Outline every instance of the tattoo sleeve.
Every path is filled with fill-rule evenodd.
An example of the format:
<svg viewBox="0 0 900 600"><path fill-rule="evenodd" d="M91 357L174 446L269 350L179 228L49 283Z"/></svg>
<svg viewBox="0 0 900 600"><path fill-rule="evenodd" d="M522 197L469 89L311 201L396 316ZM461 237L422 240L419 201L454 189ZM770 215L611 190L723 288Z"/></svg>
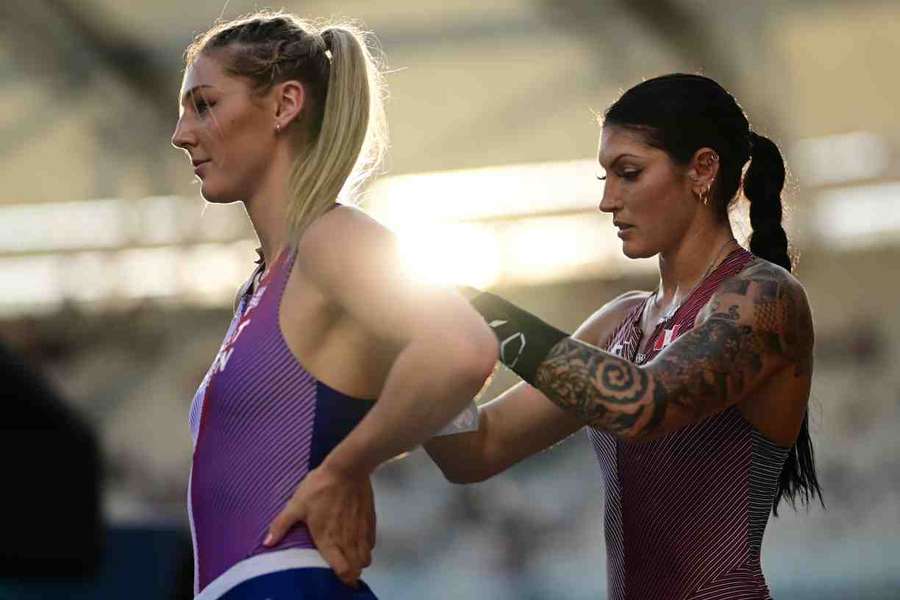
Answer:
<svg viewBox="0 0 900 600"><path fill-rule="evenodd" d="M536 387L559 406L576 414L588 424L627 438L650 439L699 420L735 404L774 374L789 368L793 377L810 377L812 367L813 327L806 297L801 286L790 274L764 261L759 261L724 283L698 316L693 329L679 337L646 365L639 366L585 343L567 337L555 345L537 370Z"/></svg>

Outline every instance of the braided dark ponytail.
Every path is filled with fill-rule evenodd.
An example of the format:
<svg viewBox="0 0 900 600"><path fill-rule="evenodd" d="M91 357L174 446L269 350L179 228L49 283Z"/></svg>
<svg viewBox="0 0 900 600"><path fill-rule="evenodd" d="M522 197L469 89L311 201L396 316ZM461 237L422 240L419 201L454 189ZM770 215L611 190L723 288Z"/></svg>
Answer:
<svg viewBox="0 0 900 600"><path fill-rule="evenodd" d="M788 252L788 240L782 225L782 207L781 194L785 180L785 168L782 156L777 146L769 139L761 135L751 132L751 161L743 180L743 191L750 204L750 218L752 229L749 248L754 254L791 271L792 265ZM804 417L796 443L791 449L779 477L773 503L773 514L777 516L777 508L783 496L794 506L799 495L804 505L817 495L822 503L821 491L815 470L814 453L809 433L808 412Z"/></svg>
<svg viewBox="0 0 900 600"><path fill-rule="evenodd" d="M752 253L790 271L792 266L788 252L788 240L782 225L782 207L781 194L785 180L785 168L782 156L777 146L769 138L750 132L751 161L743 180L744 195L750 202L750 219L753 232L750 238L750 249Z"/></svg>

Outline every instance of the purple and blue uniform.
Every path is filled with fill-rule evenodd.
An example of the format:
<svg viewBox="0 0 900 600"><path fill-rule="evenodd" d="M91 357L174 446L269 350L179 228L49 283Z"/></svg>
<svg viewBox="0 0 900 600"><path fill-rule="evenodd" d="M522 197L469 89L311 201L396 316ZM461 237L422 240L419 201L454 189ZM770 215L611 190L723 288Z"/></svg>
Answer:
<svg viewBox="0 0 900 600"><path fill-rule="evenodd" d="M646 444L621 440L611 434L592 428L587 429L603 471L606 494L605 531L608 561L608 597L613 600L639 599L694 600L754 600L771 598L760 565L760 549L777 482L789 449L778 446L759 433L734 405L720 413ZM655 357L664 347L693 327L695 318L724 280L741 272L755 257L741 248L728 256L697 288L671 318L655 329L642 355L637 352L641 338L641 322L646 302L633 309L605 345L610 352L641 365Z"/></svg>
<svg viewBox="0 0 900 600"><path fill-rule="evenodd" d="M306 526L298 524L273 548L262 546L270 523L280 513L303 478L339 443L365 415L374 402L350 397L327 386L305 370L288 347L279 324L280 305L297 253L296 247L284 250L252 293L243 293L223 343L193 400L189 418L193 444L193 458L188 491L188 508L194 549L195 589L198 599L229 598L375 598L364 583L356 590L342 584L317 552Z"/></svg>

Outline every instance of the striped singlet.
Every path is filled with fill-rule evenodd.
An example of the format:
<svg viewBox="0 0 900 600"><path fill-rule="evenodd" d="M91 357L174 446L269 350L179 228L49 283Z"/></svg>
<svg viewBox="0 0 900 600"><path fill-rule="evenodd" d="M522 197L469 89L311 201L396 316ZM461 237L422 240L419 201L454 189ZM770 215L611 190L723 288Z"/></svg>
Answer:
<svg viewBox="0 0 900 600"><path fill-rule="evenodd" d="M624 441L607 432L588 427L588 433L601 466L606 494L605 523L608 569L608 596L611 600L766 599L770 597L760 565L760 549L777 482L789 450L769 441L744 419L736 406L651 442ZM730 254L690 295L668 320L656 328L647 343L645 355L639 354L642 314L649 300L635 307L608 340L606 347L610 352L640 365L653 359L667 344L693 327L695 317L724 280L737 274L755 258L747 251L739 248Z"/></svg>
<svg viewBox="0 0 900 600"><path fill-rule="evenodd" d="M349 397L331 388L308 373L288 348L278 321L281 300L296 257L296 248L284 249L252 295L247 291L242 295L224 341L193 400L189 419L193 442L193 458L188 491L188 506L194 549L196 594L235 565L252 557L251 565L284 563L283 556L298 556L297 550L270 556L266 553L288 549L310 549L315 548L305 525L295 525L276 547L268 548L262 545L270 523L281 512L302 479L339 443L365 415L374 402ZM242 574L248 570L240 564Z"/></svg>

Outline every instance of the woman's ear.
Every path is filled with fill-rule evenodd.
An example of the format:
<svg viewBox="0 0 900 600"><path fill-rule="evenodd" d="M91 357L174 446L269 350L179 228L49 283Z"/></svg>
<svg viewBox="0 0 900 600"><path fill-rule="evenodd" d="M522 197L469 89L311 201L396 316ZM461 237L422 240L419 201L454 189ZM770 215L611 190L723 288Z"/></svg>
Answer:
<svg viewBox="0 0 900 600"><path fill-rule="evenodd" d="M305 89L302 83L296 80L289 80L276 85L274 89L274 120L273 127L276 131L280 131L284 130L294 122L299 121L302 110L305 104Z"/></svg>
<svg viewBox="0 0 900 600"><path fill-rule="evenodd" d="M708 191L713 184L718 173L719 167L719 157L716 151L708 147L704 147L697 150L692 157L687 174L691 182L692 189L697 196L701 196Z"/></svg>

